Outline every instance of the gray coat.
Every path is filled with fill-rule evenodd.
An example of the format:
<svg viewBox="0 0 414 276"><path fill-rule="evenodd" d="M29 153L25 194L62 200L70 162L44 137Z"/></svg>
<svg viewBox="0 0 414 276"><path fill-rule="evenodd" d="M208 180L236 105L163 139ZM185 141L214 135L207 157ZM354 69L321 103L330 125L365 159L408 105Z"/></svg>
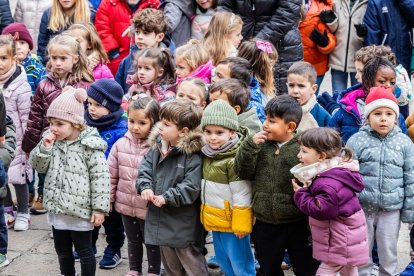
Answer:
<svg viewBox="0 0 414 276"><path fill-rule="evenodd" d="M409 137L403 134L398 126L394 126L391 132L384 138L380 138L376 132L367 125L362 128L348 140L347 144L354 152L354 157L360 162L360 172L363 178L365 185L364 190L359 194L359 198L361 205L366 213L371 213L379 211L390 211L401 210L401 218L403 222L414 222L414 147Z"/></svg>
<svg viewBox="0 0 414 276"><path fill-rule="evenodd" d="M202 146L202 133L193 131L181 139L179 144L175 147L163 158L161 151L163 146L163 142L158 134L158 129L154 128L148 140L148 142L152 148L145 156L139 169L139 174L137 180L137 190L141 192L146 189L152 189L155 195L163 195L167 203L160 208L149 202L148 211L145 224L145 243L148 244L178 248L183 248L191 246L196 250L201 253L203 246L203 231L199 216L200 212L200 199L202 168L202 158L199 153Z"/></svg>

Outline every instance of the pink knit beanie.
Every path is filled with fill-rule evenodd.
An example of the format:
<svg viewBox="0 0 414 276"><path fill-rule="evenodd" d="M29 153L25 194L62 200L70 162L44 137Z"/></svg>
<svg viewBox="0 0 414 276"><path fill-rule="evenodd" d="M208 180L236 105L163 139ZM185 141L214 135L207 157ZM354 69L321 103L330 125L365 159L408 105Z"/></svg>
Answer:
<svg viewBox="0 0 414 276"><path fill-rule="evenodd" d="M58 96L51 104L47 112L47 117L49 118L51 117L71 122L77 124L85 124L84 115L84 103L87 99L87 95L86 90L80 88L76 89L71 86L66 86L62 91L61 95Z"/></svg>

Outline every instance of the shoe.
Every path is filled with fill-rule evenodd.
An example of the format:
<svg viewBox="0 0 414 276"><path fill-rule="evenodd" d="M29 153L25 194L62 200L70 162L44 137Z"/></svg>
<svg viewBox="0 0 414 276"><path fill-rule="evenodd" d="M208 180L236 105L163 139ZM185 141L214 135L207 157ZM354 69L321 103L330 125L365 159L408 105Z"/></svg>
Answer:
<svg viewBox="0 0 414 276"><path fill-rule="evenodd" d="M32 206L30 209L31 213L34 214L43 214L47 212L44 208L43 201L43 195L38 195L38 197L36 201Z"/></svg>
<svg viewBox="0 0 414 276"><path fill-rule="evenodd" d="M290 269L290 265L288 264L284 261L283 261L281 265L281 269L283 270L287 270Z"/></svg>
<svg viewBox="0 0 414 276"><path fill-rule="evenodd" d="M122 261L120 249L113 249L112 247L108 246L107 246L104 252L104 254L100 262L99 263L99 267L102 269L111 269L117 267Z"/></svg>
<svg viewBox="0 0 414 276"><path fill-rule="evenodd" d="M129 271L124 275L127 276L142 276L142 273L140 273L137 271Z"/></svg>
<svg viewBox="0 0 414 276"><path fill-rule="evenodd" d="M16 222L15 220L14 229L16 231L24 231L28 230L31 223L30 216L30 214L18 213L17 212Z"/></svg>
<svg viewBox="0 0 414 276"><path fill-rule="evenodd" d="M213 242L213 236L211 231L209 231L205 239L205 243L208 244L212 244Z"/></svg>
<svg viewBox="0 0 414 276"><path fill-rule="evenodd" d="M207 263L208 267L212 269L216 269L219 268L219 264L218 264L216 256L214 256L210 258Z"/></svg>
<svg viewBox="0 0 414 276"><path fill-rule="evenodd" d="M410 262L406 268L405 267L404 271L399 274L401 276L413 276L414 274L414 262Z"/></svg>
<svg viewBox="0 0 414 276"><path fill-rule="evenodd" d="M13 227L16 219L16 216L17 212L12 210L5 210L4 213L5 221L8 228L9 228Z"/></svg>
<svg viewBox="0 0 414 276"><path fill-rule="evenodd" d="M80 261L80 258L76 250L73 250L73 252L74 258L76 262ZM96 246L92 246L93 252L96 259L97 255L98 257L97 250Z"/></svg>
<svg viewBox="0 0 414 276"><path fill-rule="evenodd" d="M30 209L33 205L35 200L34 201L35 197L33 193L29 193L29 202L28 200L29 207Z"/></svg>
<svg viewBox="0 0 414 276"><path fill-rule="evenodd" d="M378 276L379 274L379 266L375 264L374 265L371 270L371 276Z"/></svg>
<svg viewBox="0 0 414 276"><path fill-rule="evenodd" d="M7 258L6 255L2 254L0 254L0 268L3 267L4 267L10 264L10 262Z"/></svg>

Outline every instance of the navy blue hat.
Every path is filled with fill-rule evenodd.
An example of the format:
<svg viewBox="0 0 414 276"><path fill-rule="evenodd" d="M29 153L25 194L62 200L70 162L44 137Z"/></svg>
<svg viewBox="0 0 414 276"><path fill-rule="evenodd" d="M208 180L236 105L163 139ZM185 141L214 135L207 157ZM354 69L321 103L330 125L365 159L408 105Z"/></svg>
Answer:
<svg viewBox="0 0 414 276"><path fill-rule="evenodd" d="M110 112L114 112L120 109L121 107L124 92L122 88L116 81L109 79L103 79L98 80L89 87L87 91L88 96L92 98L103 106L107 108Z"/></svg>

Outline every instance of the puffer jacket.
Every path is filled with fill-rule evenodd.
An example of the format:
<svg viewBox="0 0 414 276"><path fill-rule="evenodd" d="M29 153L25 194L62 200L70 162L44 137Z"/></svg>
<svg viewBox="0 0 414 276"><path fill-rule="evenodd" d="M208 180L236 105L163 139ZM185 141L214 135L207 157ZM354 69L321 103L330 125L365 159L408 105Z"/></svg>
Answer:
<svg viewBox="0 0 414 276"><path fill-rule="evenodd" d="M200 200L202 165L202 158L199 152L203 144L201 131L191 131L185 136L181 138L179 143L168 152L165 156L161 150L166 150L168 147L158 134L158 130L155 126L148 139L148 142L151 148L142 161L139 171L137 181L137 189L139 193L146 189L152 189L155 195L161 195L166 199L166 204L160 208L150 203L145 224L145 243L155 245L180 248L191 247L198 252L201 253L203 249L204 239L204 232L200 220Z"/></svg>
<svg viewBox="0 0 414 276"><path fill-rule="evenodd" d="M47 9L52 6L52 0L18 0L17 3L14 15L14 21L23 23L26 25L33 40L33 52L37 52L39 29L43 13Z"/></svg>
<svg viewBox="0 0 414 276"><path fill-rule="evenodd" d="M108 163L111 180L111 203L115 203L115 210L124 215L135 217L145 220L147 212L147 207L148 201L142 199L140 195L137 194L136 184L139 168L142 160L150 148L146 140L137 139L128 131L125 136L119 139L114 145L111 151L108 159Z"/></svg>
<svg viewBox="0 0 414 276"><path fill-rule="evenodd" d="M22 145L23 152L29 153L38 144L41 139L41 134L49 127L49 123L46 114L50 105L55 98L60 95L63 88L57 78L52 73L48 73L46 78L39 85L36 92L33 97L29 115L29 119L27 123L27 128L24 134ZM76 88L81 88L86 89L89 87L90 83L83 81L78 82L70 81L65 85L70 85Z"/></svg>
<svg viewBox="0 0 414 276"><path fill-rule="evenodd" d="M331 32L324 22L320 21L319 15L321 11L326 10L332 9L332 0L326 0L327 4L321 1L312 1L305 18L299 25L299 32L300 30L303 45L304 55L304 60L310 63L314 66L318 76L323 76L329 69L328 63L329 55L334 49L336 44L336 37ZM324 47L318 46L315 42L310 39L310 35L314 29L317 29L320 33L324 34L325 30L327 32L328 40L328 44Z"/></svg>
<svg viewBox="0 0 414 276"><path fill-rule="evenodd" d="M349 0L333 0L333 10L337 16L336 20L331 23L327 24L332 33L334 33L336 38L336 46L333 52L330 53L329 60L329 66L333 69L345 72L356 72L355 66L354 64L355 60L354 53L363 47L363 38L358 37L354 25L363 23L363 18L366 12L368 0L361 0L356 2L352 8L352 10L349 9Z"/></svg>
<svg viewBox="0 0 414 276"><path fill-rule="evenodd" d="M10 8L9 1L7 0L0 0L0 33L2 32L5 27L12 23L13 23L13 19L12 14Z"/></svg>
<svg viewBox="0 0 414 276"><path fill-rule="evenodd" d="M17 148L15 157L11 163L8 173L9 182L13 184L26 184L26 176L31 181L33 176L32 169L22 148L22 142L24 133L26 129L30 110L32 93L31 92L31 88L28 82L24 68L20 65L16 67L16 71L5 84L3 88L3 93L5 101L7 115L11 117L16 127L16 136Z"/></svg>
<svg viewBox="0 0 414 276"><path fill-rule="evenodd" d="M203 158L203 176L201 188L201 221L207 231L231 232L237 234L247 234L251 232L253 223L252 198L252 189L250 181L240 179L234 171L234 159L239 148L242 142L249 133L245 127L238 130L239 142L226 152L219 153L212 158L205 156Z"/></svg>
<svg viewBox="0 0 414 276"><path fill-rule="evenodd" d="M15 126L12 119L8 116L6 116L6 126L5 143L0 143L0 161L1 161L3 166L4 166L5 173L6 173L11 163L15 156L16 144L16 139ZM6 198L7 194L7 182L6 180L3 186L0 185L0 203L3 204L3 199Z"/></svg>
<svg viewBox="0 0 414 276"><path fill-rule="evenodd" d="M93 76L95 80L95 81L103 78L110 79L114 80L114 77L108 66L105 64L98 64L93 70Z"/></svg>
<svg viewBox="0 0 414 276"><path fill-rule="evenodd" d="M279 58L274 70L276 89L279 94L287 94L287 71L292 64L297 61L303 60L303 52L302 43L298 26L300 19L300 13L302 0L219 0L218 5L219 9L224 9L240 15L244 23L242 33L244 39L249 39L253 37L268 40L273 43L277 50Z"/></svg>
<svg viewBox="0 0 414 276"><path fill-rule="evenodd" d="M359 200L365 212L369 214L380 211L392 211L401 210L401 220L404 222L414 222L414 147L409 137L401 133L400 128L396 126L389 132L385 138L381 138L368 124L360 129L358 133L354 135L348 140L347 145L354 151L354 158L358 160L360 164L360 172L363 178L365 184L365 188L359 195Z"/></svg>
<svg viewBox="0 0 414 276"><path fill-rule="evenodd" d="M262 129L262 124L257 114L256 108L254 107L253 107L249 109L242 113L238 114L238 118L239 126L247 128L249 130L250 134L256 134L256 133L261 131Z"/></svg>
<svg viewBox="0 0 414 276"><path fill-rule="evenodd" d="M405 69L409 72L410 68L411 55L411 51L413 44L412 29L414 25L409 25L409 22L403 17L403 10L412 17L414 16L414 1L405 1L385 0L372 0L368 2L367 10L363 21L367 28L368 32L364 40L364 45L385 45L390 46L397 59L397 64L402 64ZM406 2L406 6L402 4Z"/></svg>
<svg viewBox="0 0 414 276"><path fill-rule="evenodd" d="M122 117L116 121L113 125L104 128L100 128L96 126L101 137L107 144L107 149L105 152L105 157L108 158L110 152L115 142L124 136L128 129L128 124L126 119Z"/></svg>
<svg viewBox="0 0 414 276"><path fill-rule="evenodd" d="M44 204L47 211L53 214L61 214L84 219L90 219L93 212L104 213L108 213L110 206L110 183L108 167L104 154L106 147L106 143L100 138L96 129L88 127L79 136L76 140L72 141L62 140L55 141L52 148L48 150L43 145L42 140L30 154L30 161L34 169L40 173L46 173L44 189ZM49 134L51 130L48 130L45 135Z"/></svg>
<svg viewBox="0 0 414 276"><path fill-rule="evenodd" d="M211 20L215 13L215 9L209 9L205 11L204 11L198 6L197 5L196 12L196 13L191 23L191 38L201 40L203 39L208 29Z"/></svg>
<svg viewBox="0 0 414 276"><path fill-rule="evenodd" d="M96 13L95 25L98 33L107 52L117 51L119 55L111 60L108 66L115 77L120 63L129 53L131 44L133 44L133 40L127 36L123 37L121 36L126 29L130 27L130 22L134 14L138 12L139 10L147 8L157 8L159 5L159 0L141 0L135 13L133 14L126 0L102 0Z"/></svg>
<svg viewBox="0 0 414 276"><path fill-rule="evenodd" d="M253 77L250 84L250 99L248 104L247 109L255 108L256 112L261 123L263 123L266 119L266 117L264 107L262 104L262 93L260 89L260 86L258 82L256 77L253 76Z"/></svg>
<svg viewBox="0 0 414 276"><path fill-rule="evenodd" d="M26 72L27 78L27 80L30 85L32 90L32 94L34 94L37 88L37 87L42 80L46 78L46 71L44 66L40 57L34 54L30 53L29 53L27 57L21 62L21 64L24 68Z"/></svg>

